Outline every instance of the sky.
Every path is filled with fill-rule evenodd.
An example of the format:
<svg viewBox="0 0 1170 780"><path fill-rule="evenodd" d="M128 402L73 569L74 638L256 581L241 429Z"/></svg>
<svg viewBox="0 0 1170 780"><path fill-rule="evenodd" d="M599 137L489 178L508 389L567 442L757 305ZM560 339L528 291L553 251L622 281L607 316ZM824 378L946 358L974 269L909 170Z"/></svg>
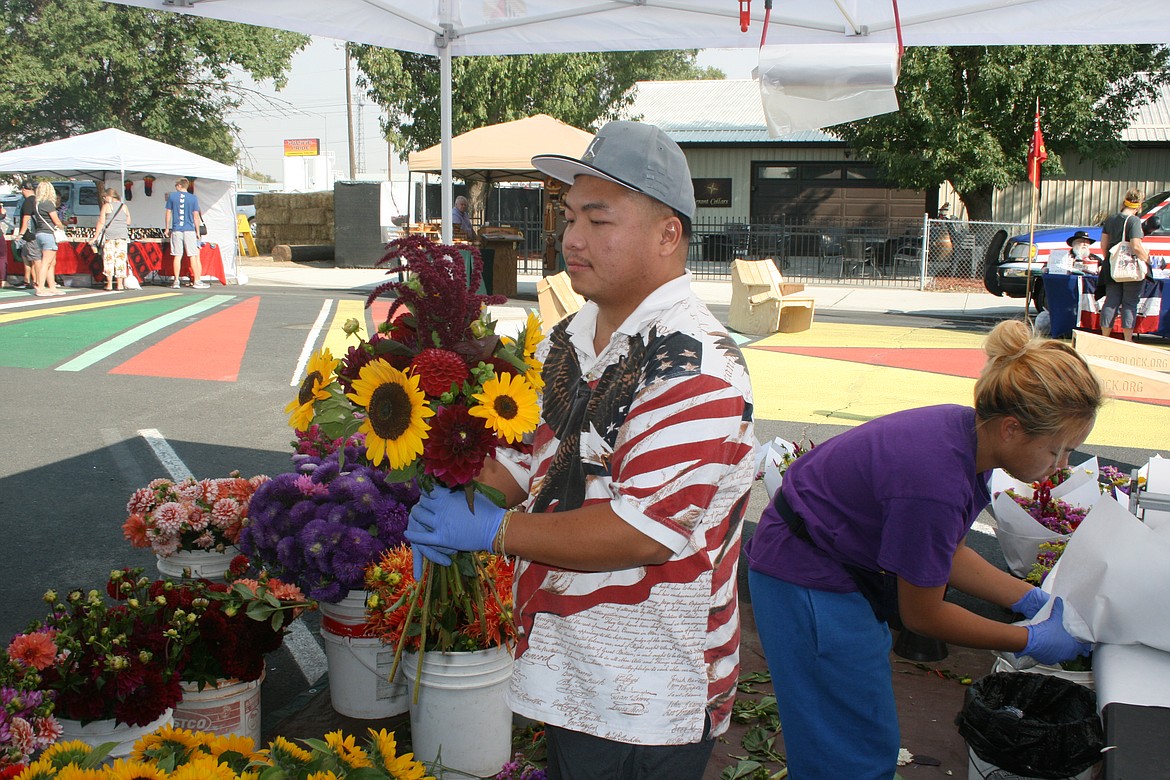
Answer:
<svg viewBox="0 0 1170 780"><path fill-rule="evenodd" d="M346 113L344 43L330 39L314 37L310 45L294 57L288 83L284 90L277 92L269 85L257 84L246 79L242 83L247 95L245 102L230 118L240 127L239 144L243 151L241 165L279 180L283 179L283 141L289 139L318 138L324 153L332 153L335 176L349 179L349 160ZM387 178L388 162L387 144L380 137L379 120L380 108L354 88L355 139L359 178L373 177L383 179ZM749 78L759 58L756 49L711 49L700 52L698 65L719 67L730 78ZM393 172L405 174L405 163Z"/></svg>

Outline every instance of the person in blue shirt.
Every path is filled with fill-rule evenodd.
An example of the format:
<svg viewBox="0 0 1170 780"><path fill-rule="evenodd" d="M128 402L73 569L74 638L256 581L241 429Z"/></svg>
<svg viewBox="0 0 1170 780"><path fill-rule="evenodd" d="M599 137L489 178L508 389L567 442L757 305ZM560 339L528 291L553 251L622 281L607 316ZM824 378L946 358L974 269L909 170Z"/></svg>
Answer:
<svg viewBox="0 0 1170 780"><path fill-rule="evenodd" d="M198 200L194 194L189 192L190 181L186 178L179 178L176 182L176 190L168 195L165 206L165 228L166 236L169 241L174 264L174 279L171 288L180 288L181 263L185 253L189 259L193 288L205 289L211 286L202 281L201 264L199 250L199 233L203 222Z"/></svg>
<svg viewBox="0 0 1170 780"><path fill-rule="evenodd" d="M460 230L464 239L468 241L474 241L477 236L468 214L469 206L469 201L466 197L461 195L455 199L452 215L453 238L460 238Z"/></svg>

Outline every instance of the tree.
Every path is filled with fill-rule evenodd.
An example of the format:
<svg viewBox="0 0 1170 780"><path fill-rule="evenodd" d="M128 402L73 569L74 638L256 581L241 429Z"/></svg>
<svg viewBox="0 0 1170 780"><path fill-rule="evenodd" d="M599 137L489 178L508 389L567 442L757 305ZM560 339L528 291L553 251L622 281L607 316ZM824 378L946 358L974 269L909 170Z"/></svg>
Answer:
<svg viewBox="0 0 1170 780"><path fill-rule="evenodd" d="M630 88L641 79L723 78L718 69L696 67L694 50L662 51L459 57L453 59L452 131L456 135L477 128L544 113L576 127L589 130L633 101ZM388 140L401 150L419 150L440 142L440 80L436 57L367 46L352 46L361 71L358 83L387 112L382 124ZM473 212L482 212L488 195L482 182L472 182L469 193Z"/></svg>
<svg viewBox="0 0 1170 780"><path fill-rule="evenodd" d="M1032 131L1037 97L1040 102L1042 127L1049 157L1043 167L1044 176L1064 173L1060 155L1073 152L1106 166L1117 163L1126 153L1119 137L1141 106L1154 98L1161 86L1170 82L1170 55L1165 47L1149 45L1083 46L927 47L906 49L897 89L900 111L830 128L860 156L873 162L888 181L899 188L926 189L950 181L972 220L990 220L994 190L1026 180L1025 162Z"/></svg>
<svg viewBox="0 0 1170 780"><path fill-rule="evenodd" d="M723 78L721 71L696 67L694 50L621 52L456 57L453 61L452 129L456 135L473 129L544 113L581 129L593 129L602 120L614 117L619 109L633 102L629 91L637 80L663 79ZM440 77L436 57L361 45L351 47L361 70L357 83L387 112L383 124L387 139L400 149L414 151L440 142Z"/></svg>
<svg viewBox="0 0 1170 780"><path fill-rule="evenodd" d="M240 103L240 95L228 79L237 67L258 80L271 79L278 88L284 86L293 55L308 44L309 37L294 33L167 12L141 9L90 0L0 0L0 12L5 20L1 40L9 81L0 92L0 144L9 149L108 128L117 128L149 137L232 165L237 161L232 126L224 116Z"/></svg>

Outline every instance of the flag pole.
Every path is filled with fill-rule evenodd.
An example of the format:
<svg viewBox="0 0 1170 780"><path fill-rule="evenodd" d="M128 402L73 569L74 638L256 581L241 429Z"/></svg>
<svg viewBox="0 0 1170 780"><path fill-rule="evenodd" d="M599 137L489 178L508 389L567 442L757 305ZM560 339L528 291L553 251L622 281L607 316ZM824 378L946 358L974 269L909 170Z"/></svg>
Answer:
<svg viewBox="0 0 1170 780"><path fill-rule="evenodd" d="M1029 245L1025 279L1026 284L1025 293L1024 318L1025 323L1030 323L1030 307L1032 299L1032 272L1033 260L1038 253L1034 243L1035 226L1038 216L1038 208L1041 180L1040 166L1048 157L1040 126L1040 101L1037 95L1034 122L1034 129L1027 158L1028 178L1033 186L1031 207L1029 217Z"/></svg>

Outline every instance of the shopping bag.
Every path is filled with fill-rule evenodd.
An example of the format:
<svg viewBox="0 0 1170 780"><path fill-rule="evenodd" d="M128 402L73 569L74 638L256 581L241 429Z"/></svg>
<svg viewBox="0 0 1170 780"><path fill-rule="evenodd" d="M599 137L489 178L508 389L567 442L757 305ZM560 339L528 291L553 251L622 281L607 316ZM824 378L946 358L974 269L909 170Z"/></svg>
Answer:
<svg viewBox="0 0 1170 780"><path fill-rule="evenodd" d="M1148 270L1147 264L1135 255L1129 242L1123 241L1115 245L1110 251L1110 277L1117 282L1132 282L1144 280Z"/></svg>

